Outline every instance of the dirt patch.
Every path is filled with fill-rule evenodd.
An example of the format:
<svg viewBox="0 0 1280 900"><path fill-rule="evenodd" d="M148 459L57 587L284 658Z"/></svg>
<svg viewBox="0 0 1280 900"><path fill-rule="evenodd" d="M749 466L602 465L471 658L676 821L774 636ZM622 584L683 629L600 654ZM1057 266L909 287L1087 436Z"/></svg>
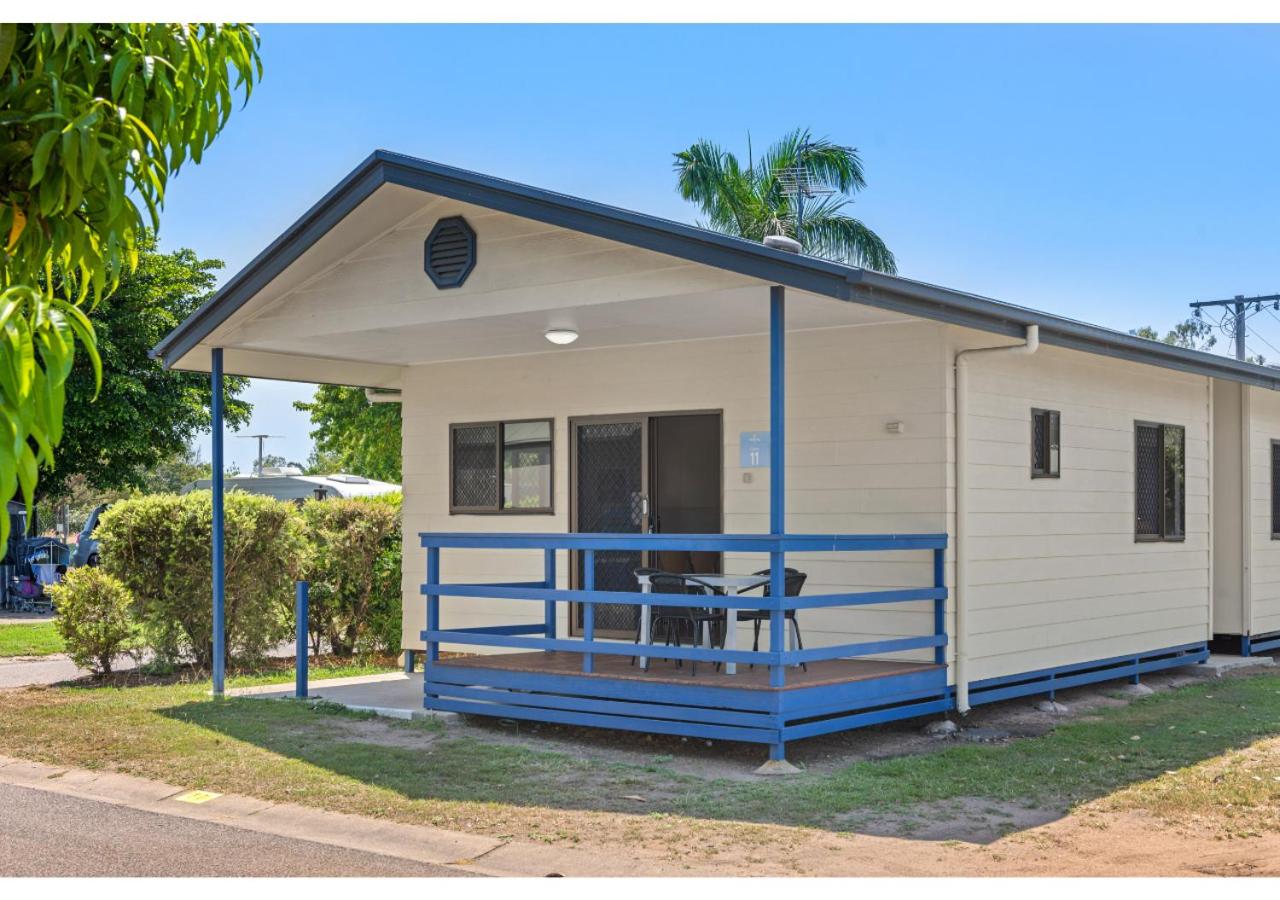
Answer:
<svg viewBox="0 0 1280 900"><path fill-rule="evenodd" d="M914 805L903 809L888 811L860 810L838 818L837 830L875 836L906 837L920 841L958 841L973 844L989 844L1014 833L1027 831L1058 820L1067 815L1066 807L1049 808L975 798L957 798L949 801Z"/></svg>

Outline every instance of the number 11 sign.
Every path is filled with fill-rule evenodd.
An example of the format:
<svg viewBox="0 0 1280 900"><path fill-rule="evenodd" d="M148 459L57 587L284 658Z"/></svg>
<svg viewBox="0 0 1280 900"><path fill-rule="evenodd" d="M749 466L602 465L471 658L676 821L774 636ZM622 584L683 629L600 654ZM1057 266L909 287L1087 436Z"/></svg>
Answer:
<svg viewBox="0 0 1280 900"><path fill-rule="evenodd" d="M766 431L740 432L740 467L745 468L752 468L769 467L771 459L771 451L770 432Z"/></svg>

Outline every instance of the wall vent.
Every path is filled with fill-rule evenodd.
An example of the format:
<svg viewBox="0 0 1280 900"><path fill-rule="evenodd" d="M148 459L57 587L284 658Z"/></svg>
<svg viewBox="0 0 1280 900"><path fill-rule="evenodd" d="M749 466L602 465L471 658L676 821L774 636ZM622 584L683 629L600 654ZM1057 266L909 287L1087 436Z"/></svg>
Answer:
<svg viewBox="0 0 1280 900"><path fill-rule="evenodd" d="M440 219L428 235L424 247L424 269L436 287L440 289L458 287L465 281L474 267L476 259L476 237L474 231L461 216Z"/></svg>

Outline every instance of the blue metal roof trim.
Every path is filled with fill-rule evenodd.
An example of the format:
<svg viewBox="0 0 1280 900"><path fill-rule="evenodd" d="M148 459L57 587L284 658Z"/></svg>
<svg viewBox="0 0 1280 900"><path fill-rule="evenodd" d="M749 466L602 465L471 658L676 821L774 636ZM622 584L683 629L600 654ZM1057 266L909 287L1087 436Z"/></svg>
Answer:
<svg viewBox="0 0 1280 900"><path fill-rule="evenodd" d="M1020 336L1028 325L1039 325L1042 343L1198 374L1237 381L1280 390L1280 371L1212 354L1179 348L1094 325L960 291L807 256L791 254L753 242L640 213L383 150L374 152L151 351L167 365L182 357L383 184L395 184L571 229L825 296L1009 336Z"/></svg>

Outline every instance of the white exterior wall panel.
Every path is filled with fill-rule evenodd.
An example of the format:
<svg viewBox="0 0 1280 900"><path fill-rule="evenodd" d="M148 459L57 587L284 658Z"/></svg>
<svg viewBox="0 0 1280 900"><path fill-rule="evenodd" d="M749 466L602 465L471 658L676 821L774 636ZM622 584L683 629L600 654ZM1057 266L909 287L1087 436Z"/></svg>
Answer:
<svg viewBox="0 0 1280 900"><path fill-rule="evenodd" d="M971 366L970 677L975 680L1206 640L1210 629L1209 388L1206 378L1044 346L1034 357L978 357ZM417 647L425 613L419 587L425 575L418 531L567 531L569 525L568 418L634 412L722 409L724 433L724 530L733 534L768 530L768 471L756 468L748 485L738 464L738 433L768 430L768 344L764 335L423 365L406 369L404 392L406 646ZM788 530L792 532L954 532L954 351L997 343L990 336L925 321L795 332L788 336ZM448 424L455 422L543 416L555 419L555 514L550 516L451 516L448 512ZM1174 423L1187 428L1186 540L1144 544L1134 540L1133 445L1136 420ZM926 555L795 554L788 561L810 574L806 592L929 584L931 573ZM801 613L806 643L813 646L930 632L928 604ZM542 574L539 552L445 551L446 580L533 580ZM1062 477L1030 478L1030 408L1054 408L1062 413ZM540 621L541 606L511 601L444 600L444 627ZM764 558L726 559L728 572L764 568ZM901 435L886 432L890 421L904 422ZM567 584L567 564L562 553L558 574Z"/></svg>
<svg viewBox="0 0 1280 900"><path fill-rule="evenodd" d="M405 549L405 646L417 647L425 615L420 589L426 560L416 538L420 531L567 531L569 527L569 417L636 412L723 410L724 530L728 533L768 532L769 481L767 468L751 469L749 485L739 464L739 433L769 430L767 338L762 335L424 365L407 369L403 398ZM941 326L927 321L794 332L788 336L788 530L795 533L939 532L944 529L947 448ZM455 422L554 416L554 516L449 515L447 425ZM932 567L926 551L903 554L793 554L787 562L809 573L806 593L932 584ZM801 613L807 646L932 633L932 611L926 603L857 610L830 609ZM539 552L444 551L444 578L457 581L532 580L542 577ZM446 598L442 603L444 627L540 621L540 604ZM767 557L726 558L726 572L748 572L767 567ZM567 584L567 562L562 552L557 570L562 584ZM889 421L902 421L903 434L886 431ZM750 633L744 626L739 645L749 647ZM762 326L767 320L767 304L760 303Z"/></svg>
<svg viewBox="0 0 1280 900"><path fill-rule="evenodd" d="M1247 410L1249 425L1249 469L1250 501L1248 517L1251 532L1250 575L1250 621L1246 623L1246 632L1252 635L1263 635L1280 631L1280 540L1272 539L1271 504L1272 491L1271 442L1280 439L1280 394L1263 389L1248 388Z"/></svg>
<svg viewBox="0 0 1280 900"><path fill-rule="evenodd" d="M969 432L969 656L971 681L1206 640L1209 629L1209 387L1204 378L1043 345L1033 356L980 355L970 359ZM1186 427L1186 540L1178 542L1136 542L1134 536L1134 421L1154 421ZM1061 411L1061 477L1032 479L1030 461L1031 408ZM966 348L1013 343L959 328L949 328L947 355Z"/></svg>

